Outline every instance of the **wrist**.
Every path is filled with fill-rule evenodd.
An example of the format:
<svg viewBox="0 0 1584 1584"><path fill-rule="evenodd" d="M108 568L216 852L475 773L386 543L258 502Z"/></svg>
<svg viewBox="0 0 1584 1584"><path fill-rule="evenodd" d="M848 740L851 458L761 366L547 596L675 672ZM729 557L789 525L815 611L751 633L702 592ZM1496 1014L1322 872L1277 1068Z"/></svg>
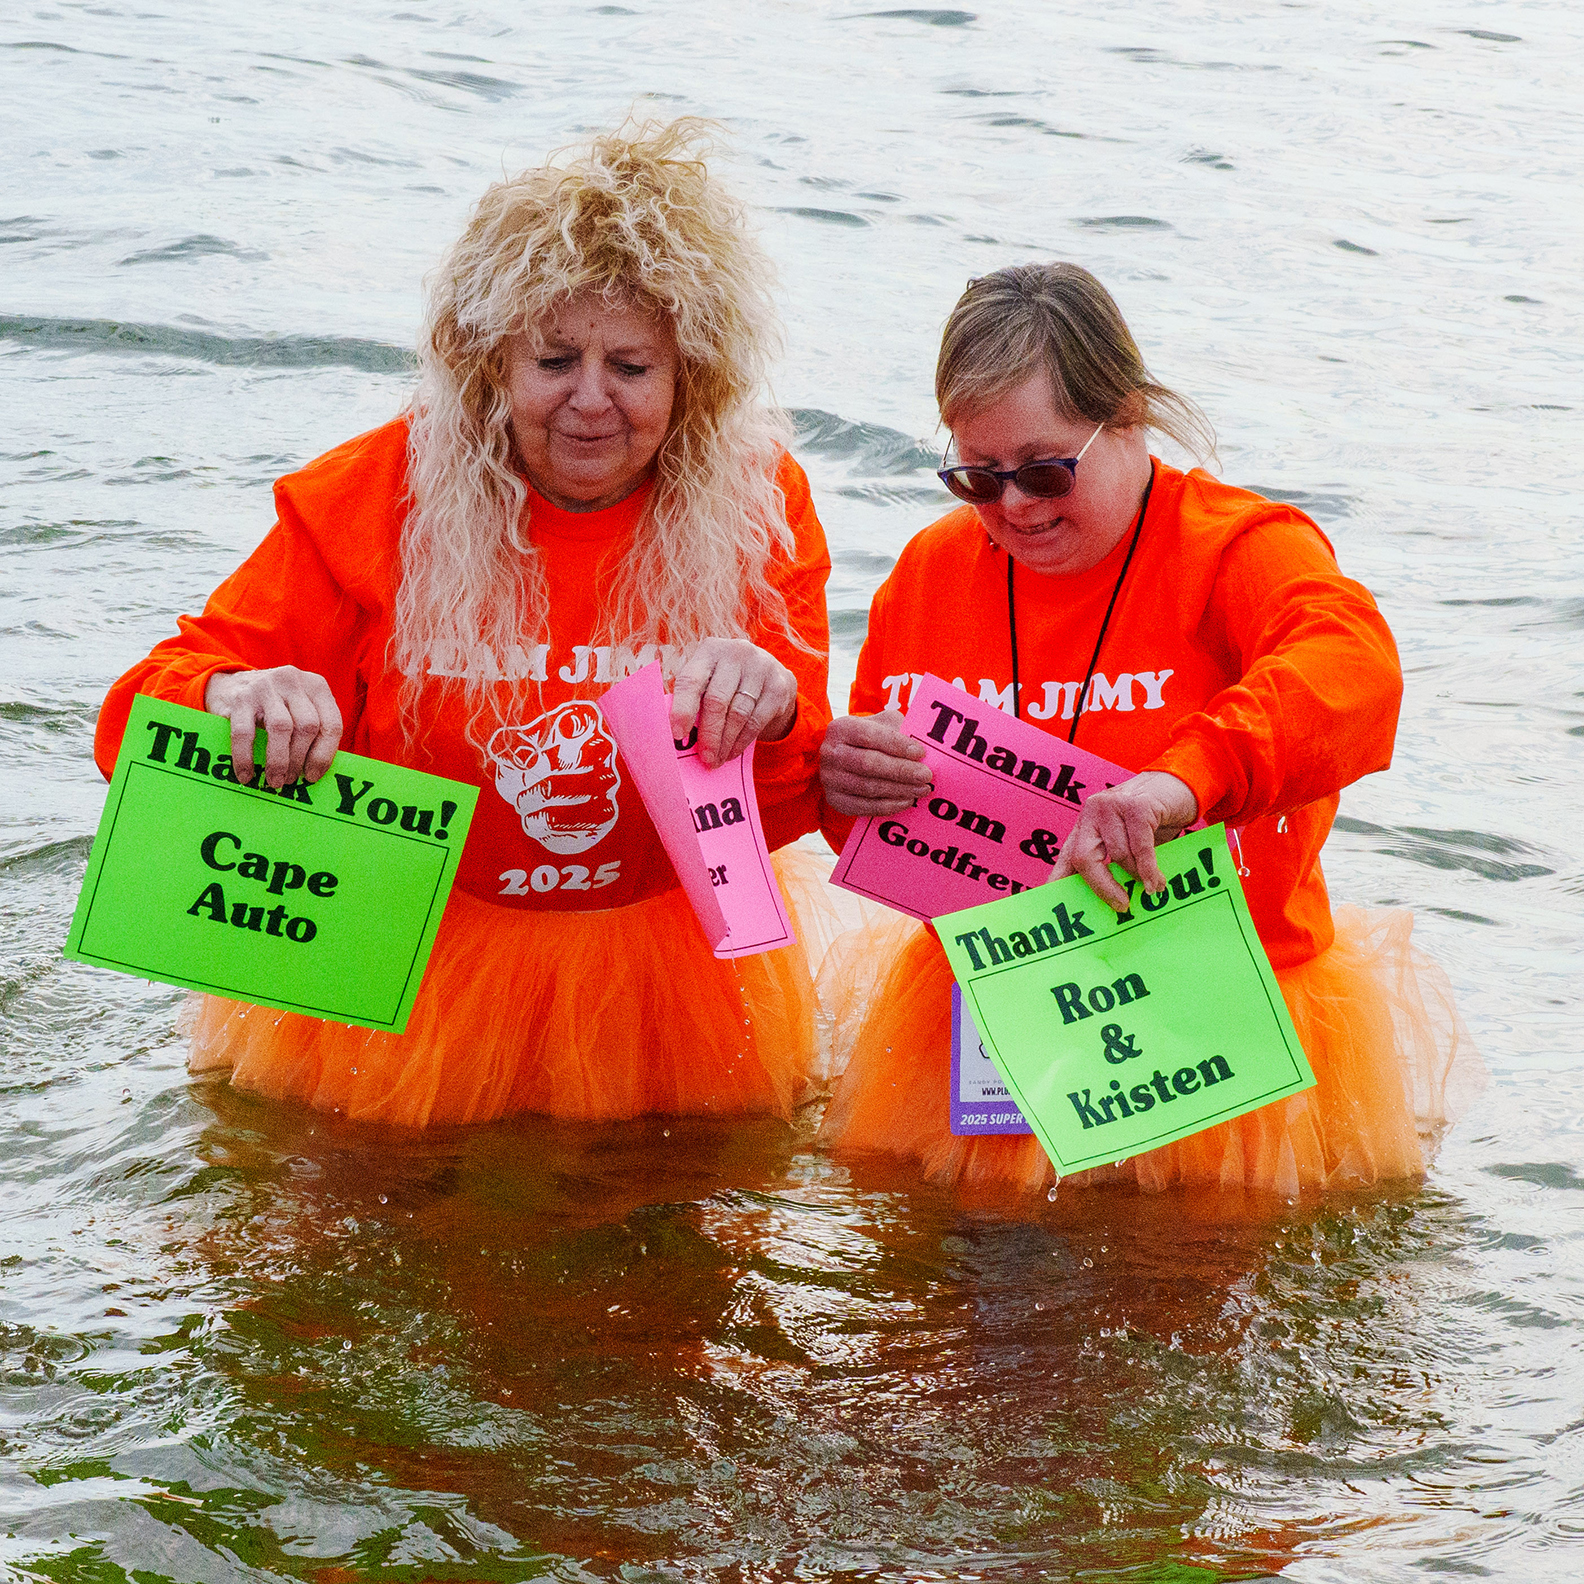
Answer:
<svg viewBox="0 0 1584 1584"><path fill-rule="evenodd" d="M787 709L772 721L760 735L760 740L767 742L778 742L785 739L791 732L796 723L798 712L798 701L795 694Z"/></svg>
<svg viewBox="0 0 1584 1584"><path fill-rule="evenodd" d="M232 679L246 674L240 671L218 671L212 673L205 684L203 699L203 707L207 713L225 713L233 692Z"/></svg>
<svg viewBox="0 0 1584 1584"><path fill-rule="evenodd" d="M1145 772L1151 779L1150 791L1159 798L1163 814L1162 824L1186 827L1194 823L1198 816L1198 799L1192 788L1180 778L1167 771Z"/></svg>

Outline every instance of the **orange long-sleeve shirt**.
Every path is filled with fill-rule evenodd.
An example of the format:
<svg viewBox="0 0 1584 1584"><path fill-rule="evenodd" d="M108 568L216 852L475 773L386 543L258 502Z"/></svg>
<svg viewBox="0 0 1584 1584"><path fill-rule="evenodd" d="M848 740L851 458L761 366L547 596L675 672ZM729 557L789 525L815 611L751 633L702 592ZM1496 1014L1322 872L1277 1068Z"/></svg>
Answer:
<svg viewBox="0 0 1584 1584"><path fill-rule="evenodd" d="M1306 961L1330 944L1334 932L1319 857L1345 785L1390 763L1402 685L1395 644L1368 590L1340 574L1330 543L1302 512L1221 483L1199 470L1186 474L1159 462L1139 543L1107 632L1076 733L1078 745L1133 770L1167 770L1193 789L1204 819L1242 828L1243 880L1258 933L1277 968ZM1006 710L1013 705L1006 555L991 543L972 509L964 506L912 539L874 599L849 708L854 715L907 707L914 679L929 671ZM1042 576L1019 565L1014 579L1021 715L1065 739L1087 666L1127 553L1128 534L1104 561L1077 576ZM838 847L853 823L826 808L822 824Z"/></svg>
<svg viewBox="0 0 1584 1584"><path fill-rule="evenodd" d="M573 513L533 496L529 529L544 566L550 609L548 643L522 644L508 657L432 655L431 671L444 677L478 664L529 682L532 707L497 730L487 724L483 749L470 740L461 688L427 690L418 741L409 743L398 712L400 679L387 662L407 493L407 425L399 419L339 447L275 485L278 522L250 558L213 594L200 617L179 617L179 635L164 641L113 685L99 716L94 752L106 777L113 768L134 695L142 693L201 709L208 679L217 672L290 665L325 676L343 716L343 748L481 786L456 884L501 906L582 911L623 906L676 885L674 872L599 714L597 698L625 673L622 656L595 642L602 586L629 546L646 491L602 511ZM816 753L828 721L825 584L831 563L802 469L787 455L777 473L796 547L772 563L770 574L809 653L769 626L751 636L796 673L799 689L796 725L785 739L756 746L755 779L767 841L775 848L816 827Z"/></svg>

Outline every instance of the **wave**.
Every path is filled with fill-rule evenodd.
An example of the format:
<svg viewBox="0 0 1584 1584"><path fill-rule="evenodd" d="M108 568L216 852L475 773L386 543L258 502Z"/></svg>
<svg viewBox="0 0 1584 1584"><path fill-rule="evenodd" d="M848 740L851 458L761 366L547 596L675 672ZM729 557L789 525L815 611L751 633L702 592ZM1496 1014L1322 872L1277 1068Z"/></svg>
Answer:
<svg viewBox="0 0 1584 1584"><path fill-rule="evenodd" d="M953 27L968 26L977 20L977 13L951 9L903 8L859 13L840 20L879 19L910 21L938 27Z"/></svg>
<svg viewBox="0 0 1584 1584"><path fill-rule="evenodd" d="M110 320L0 315L0 339L20 342L32 349L84 354L156 355L188 359L219 366L282 368L348 367L375 373L411 374L416 368L416 358L409 349L375 341L340 336L231 336L174 326Z"/></svg>
<svg viewBox="0 0 1584 1584"><path fill-rule="evenodd" d="M800 447L815 454L846 460L872 473L900 475L935 469L938 454L919 440L887 427L851 420L819 409L795 408L789 411Z"/></svg>
<svg viewBox="0 0 1584 1584"><path fill-rule="evenodd" d="M416 358L409 349L372 340L330 336L230 336L182 327L111 320L0 315L0 340L16 341L31 349L82 354L165 356L224 366L283 368L348 367L375 373L410 374L416 370ZM850 420L817 408L790 409L799 447L817 454L845 460L872 474L899 475L934 470L937 454L921 441L886 426Z"/></svg>
<svg viewBox="0 0 1584 1584"><path fill-rule="evenodd" d="M1445 830L1414 826L1383 826L1350 816L1338 815L1334 822L1336 830L1359 836L1387 839L1370 843L1375 852L1445 870L1464 870L1491 880L1512 882L1554 874L1555 870L1542 864L1501 861L1523 855L1543 856L1540 849L1526 842L1489 833L1459 829Z"/></svg>
<svg viewBox="0 0 1584 1584"><path fill-rule="evenodd" d="M135 252L117 261L119 266L169 262L213 255L234 257L246 261L264 260L268 255L260 251L244 248L226 239L208 234L196 234L166 245Z"/></svg>
<svg viewBox="0 0 1584 1584"><path fill-rule="evenodd" d="M1270 500L1294 506L1316 521L1337 520L1352 516L1355 502L1354 497L1340 492L1312 491L1284 486L1274 486L1253 483L1240 486Z"/></svg>

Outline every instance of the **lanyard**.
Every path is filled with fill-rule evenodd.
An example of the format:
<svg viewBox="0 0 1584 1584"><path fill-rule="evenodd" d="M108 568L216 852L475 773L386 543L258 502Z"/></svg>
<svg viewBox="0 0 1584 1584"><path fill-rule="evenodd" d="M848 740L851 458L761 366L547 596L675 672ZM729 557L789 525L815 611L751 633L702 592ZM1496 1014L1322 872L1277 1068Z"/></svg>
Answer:
<svg viewBox="0 0 1584 1584"><path fill-rule="evenodd" d="M1100 627L1093 653L1076 700L1074 717L1067 741L1073 743L1108 628L1140 538L1153 487L1155 472L1152 460L1149 478L1132 532L1131 541ZM1007 584L1007 611L1012 664L1012 678L1014 715L1020 717L1020 687L1014 592L1015 560L1008 551Z"/></svg>

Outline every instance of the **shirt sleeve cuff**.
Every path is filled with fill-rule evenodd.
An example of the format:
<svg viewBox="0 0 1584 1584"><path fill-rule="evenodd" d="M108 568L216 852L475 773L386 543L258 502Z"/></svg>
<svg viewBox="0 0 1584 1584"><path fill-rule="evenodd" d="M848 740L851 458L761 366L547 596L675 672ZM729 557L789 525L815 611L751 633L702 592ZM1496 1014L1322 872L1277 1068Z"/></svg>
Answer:
<svg viewBox="0 0 1584 1584"><path fill-rule="evenodd" d="M196 672L183 683L172 702L201 711L206 708L205 699L208 683L215 675L250 669L230 660L216 660Z"/></svg>
<svg viewBox="0 0 1584 1584"><path fill-rule="evenodd" d="M1227 756L1199 738L1189 737L1172 744L1142 769L1167 773L1184 782L1194 794L1197 804L1197 817L1209 821L1213 810L1226 799L1236 782L1235 767L1227 765Z"/></svg>
<svg viewBox="0 0 1584 1584"><path fill-rule="evenodd" d="M793 724L785 736L774 740L759 739L756 744L754 762L755 778L762 795L773 792L799 792L809 784L814 774L823 730L810 730L806 722L818 719L817 712L800 693Z"/></svg>
<svg viewBox="0 0 1584 1584"><path fill-rule="evenodd" d="M822 798L819 813L821 831L834 853L840 854L858 821L856 817L841 814L830 808Z"/></svg>

